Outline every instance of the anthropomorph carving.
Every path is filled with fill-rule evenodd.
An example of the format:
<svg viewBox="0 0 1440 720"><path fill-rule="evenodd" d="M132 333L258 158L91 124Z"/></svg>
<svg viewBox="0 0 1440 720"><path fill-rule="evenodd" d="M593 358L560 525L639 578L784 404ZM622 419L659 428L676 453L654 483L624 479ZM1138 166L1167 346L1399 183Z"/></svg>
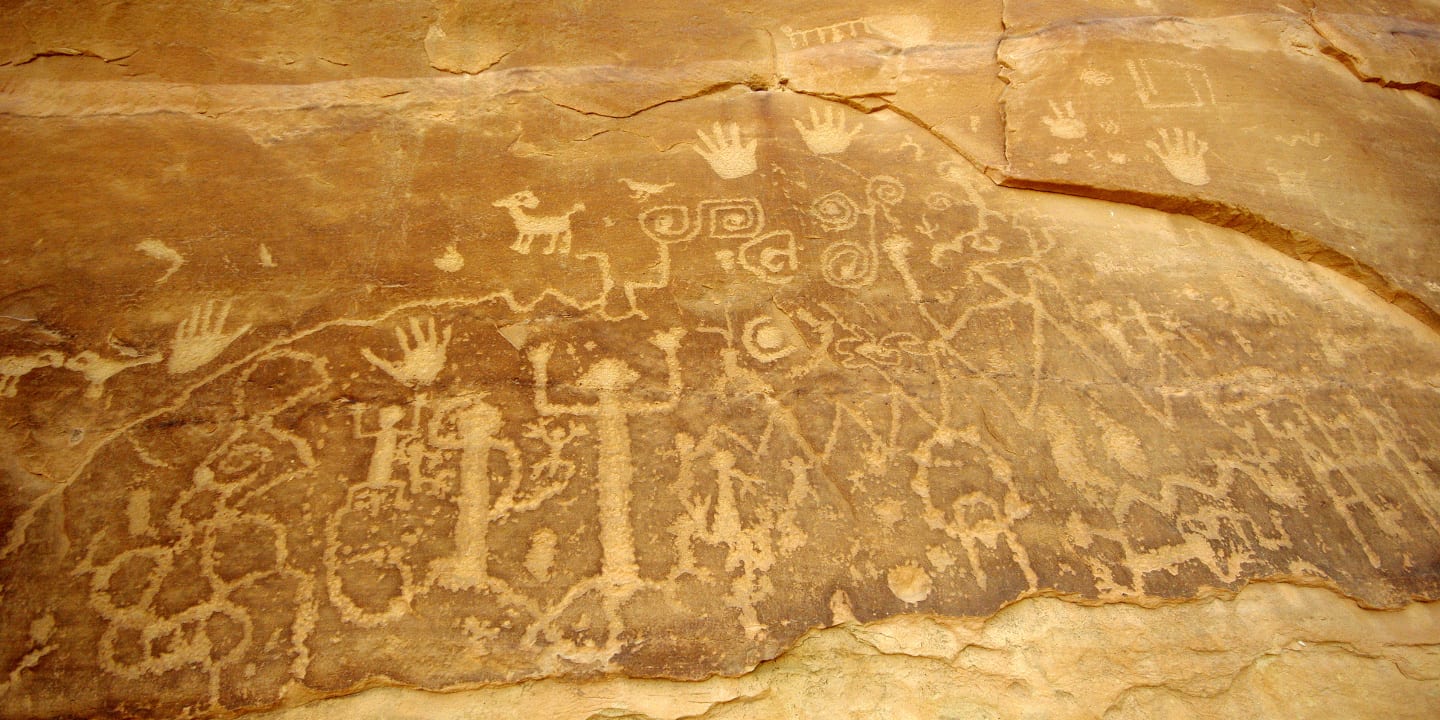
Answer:
<svg viewBox="0 0 1440 720"><path fill-rule="evenodd" d="M668 374L668 398L659 402L638 401L629 392L639 378L639 374L621 359L607 358L595 362L576 382L576 387L595 395L596 402L586 405L564 405L553 403L550 398L548 368L553 346L543 344L529 350L535 382L535 404L540 415L575 415L595 418L599 450L597 480L599 499L599 517L602 552L602 572L606 580L616 584L639 577L630 514L631 485L634 473L629 426L630 416L672 410L677 403L682 386L677 352L684 330L676 328L656 335L650 341L664 353Z"/></svg>

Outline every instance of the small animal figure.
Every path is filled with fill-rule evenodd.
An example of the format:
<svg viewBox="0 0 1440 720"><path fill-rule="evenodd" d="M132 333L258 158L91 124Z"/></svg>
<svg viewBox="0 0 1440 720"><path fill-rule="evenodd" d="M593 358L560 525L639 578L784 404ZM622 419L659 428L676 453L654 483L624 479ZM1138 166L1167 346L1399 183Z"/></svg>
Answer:
<svg viewBox="0 0 1440 720"><path fill-rule="evenodd" d="M675 184L672 182L661 184L644 183L627 178L621 178L620 182L627 186L631 191L631 198L640 202L646 202L651 196L662 193Z"/></svg>
<svg viewBox="0 0 1440 720"><path fill-rule="evenodd" d="M527 189L494 202L493 206L506 208L515 224L518 235L511 249L521 254L528 254L533 240L539 236L547 236L550 241L542 253L548 255L558 251L562 254L569 254L572 236L570 215L585 209L584 203L576 203L565 214L549 216L532 216L525 211L537 208L540 201L534 193Z"/></svg>
<svg viewBox="0 0 1440 720"><path fill-rule="evenodd" d="M54 350L46 350L30 356L11 356L0 358L0 397L14 397L17 393L20 378L37 368L48 367L61 367L65 359L63 354Z"/></svg>
<svg viewBox="0 0 1440 720"><path fill-rule="evenodd" d="M80 373L91 383L84 395L89 398L99 398L103 393L104 383L110 378L122 371L135 367L159 362L164 358L160 353L126 360L115 360L104 358L95 352L86 350L63 362L65 368Z"/></svg>

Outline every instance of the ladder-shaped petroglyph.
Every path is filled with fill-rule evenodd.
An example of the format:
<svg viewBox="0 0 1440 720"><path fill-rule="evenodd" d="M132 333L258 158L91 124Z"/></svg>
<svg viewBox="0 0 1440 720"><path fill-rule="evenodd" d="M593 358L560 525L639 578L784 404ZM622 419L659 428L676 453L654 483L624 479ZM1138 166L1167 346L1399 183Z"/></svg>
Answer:
<svg viewBox="0 0 1440 720"><path fill-rule="evenodd" d="M792 49L802 49L813 46L837 43L856 38L871 37L888 40L893 40L892 36L877 27L878 21L867 17L852 20L797 30L785 25L781 29L791 44Z"/></svg>

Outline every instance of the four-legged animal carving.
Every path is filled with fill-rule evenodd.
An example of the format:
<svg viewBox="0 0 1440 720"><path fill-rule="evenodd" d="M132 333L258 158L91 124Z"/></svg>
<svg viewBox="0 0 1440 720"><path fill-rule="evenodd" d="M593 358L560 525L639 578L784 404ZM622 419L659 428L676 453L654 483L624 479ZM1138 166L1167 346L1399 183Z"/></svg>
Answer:
<svg viewBox="0 0 1440 720"><path fill-rule="evenodd" d="M547 216L532 216L525 211L537 208L540 201L534 193L527 189L494 202L493 206L506 208L514 222L518 235L511 248L520 254L528 254L533 240L538 236L548 236L549 242L542 254L553 254L558 249L561 254L569 254L572 236L570 215L585 209L584 203L575 203L569 211L559 215Z"/></svg>

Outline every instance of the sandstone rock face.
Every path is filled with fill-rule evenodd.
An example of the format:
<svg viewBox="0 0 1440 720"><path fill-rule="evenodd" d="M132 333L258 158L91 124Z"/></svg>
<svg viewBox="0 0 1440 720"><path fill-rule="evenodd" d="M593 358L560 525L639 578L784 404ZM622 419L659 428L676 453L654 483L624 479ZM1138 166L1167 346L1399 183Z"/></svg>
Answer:
<svg viewBox="0 0 1440 720"><path fill-rule="evenodd" d="M827 717L1432 717L1440 708L1440 335L1440 124L1433 5L1096 2L876 8L860 4L408 3L136 7L98 2L61 14L40 3L5 8L0 124L7 212L0 216L0 717L452 716Z"/></svg>

